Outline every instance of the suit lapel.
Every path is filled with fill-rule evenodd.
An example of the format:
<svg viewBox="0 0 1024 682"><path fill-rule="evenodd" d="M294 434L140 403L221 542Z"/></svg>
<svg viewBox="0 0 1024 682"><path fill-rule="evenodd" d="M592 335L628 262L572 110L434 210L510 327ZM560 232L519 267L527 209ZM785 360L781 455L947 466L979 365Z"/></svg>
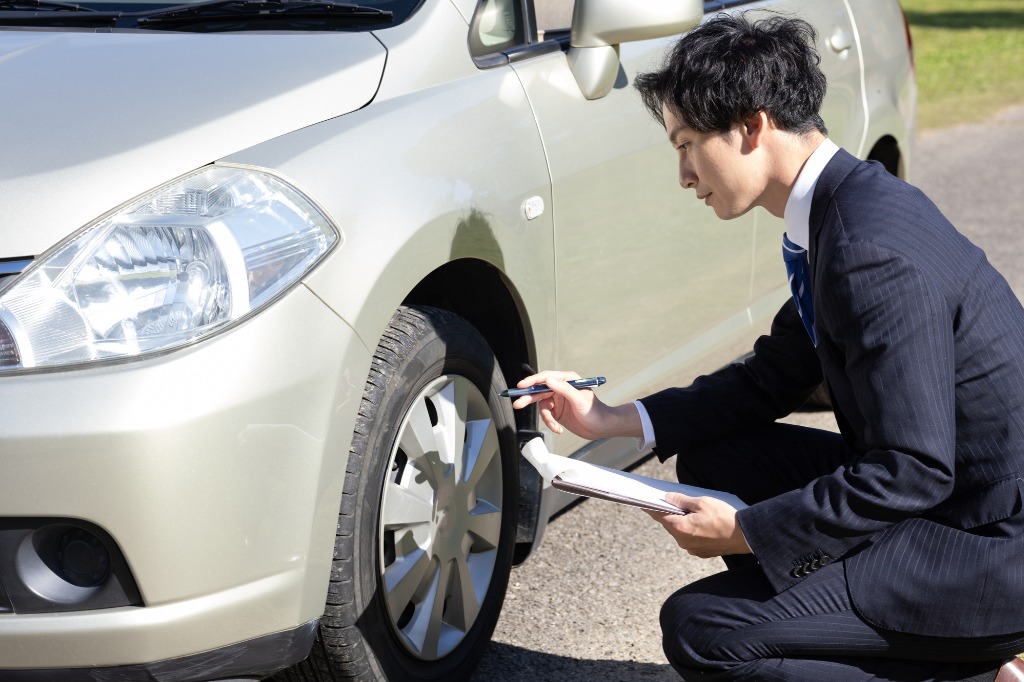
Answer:
<svg viewBox="0 0 1024 682"><path fill-rule="evenodd" d="M841 148L827 164L818 179L814 191L809 218L809 258L812 275L812 282L817 284L817 255L819 251L818 247L821 235L824 230L825 216L833 195L836 190L842 182L861 161Z"/></svg>
<svg viewBox="0 0 1024 682"><path fill-rule="evenodd" d="M862 162L841 148L826 165L815 186L809 218L809 263L812 275L812 295L820 286L817 273L819 247L823 236L832 228L832 224L826 225L826 216L834 194L845 178ZM826 347L821 341L825 336L820 328L816 330L819 341L817 349L822 365L823 375L828 385L838 426L849 443L860 443L860 439L843 412L843 400L838 400L832 382L832 372L835 368L825 353ZM816 310L816 320L822 320L822 314ZM848 389L843 388L844 395ZM823 243L828 244L827 238Z"/></svg>

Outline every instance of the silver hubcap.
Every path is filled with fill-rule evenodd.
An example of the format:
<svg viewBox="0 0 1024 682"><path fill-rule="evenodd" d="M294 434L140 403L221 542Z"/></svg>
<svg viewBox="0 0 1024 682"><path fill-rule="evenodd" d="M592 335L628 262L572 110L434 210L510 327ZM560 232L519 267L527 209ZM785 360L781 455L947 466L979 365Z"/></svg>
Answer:
<svg viewBox="0 0 1024 682"><path fill-rule="evenodd" d="M443 376L424 388L402 423L383 493L379 526L381 584L392 625L407 649L419 659L436 660L450 653L462 641L477 618L495 567L502 520L502 471L498 437L486 399L471 381L459 376Z"/></svg>

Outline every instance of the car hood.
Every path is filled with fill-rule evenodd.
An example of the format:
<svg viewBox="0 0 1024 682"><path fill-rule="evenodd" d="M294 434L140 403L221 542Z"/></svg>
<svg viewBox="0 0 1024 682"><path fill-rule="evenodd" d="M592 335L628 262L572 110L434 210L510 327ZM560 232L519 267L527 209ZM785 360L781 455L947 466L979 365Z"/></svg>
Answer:
<svg viewBox="0 0 1024 682"><path fill-rule="evenodd" d="M5 103L0 109L3 142L0 151L0 258L36 256L94 219L143 192L188 171L277 136L355 110L372 99L382 77L386 51L371 33L199 34L57 32L0 30L0 87Z"/></svg>

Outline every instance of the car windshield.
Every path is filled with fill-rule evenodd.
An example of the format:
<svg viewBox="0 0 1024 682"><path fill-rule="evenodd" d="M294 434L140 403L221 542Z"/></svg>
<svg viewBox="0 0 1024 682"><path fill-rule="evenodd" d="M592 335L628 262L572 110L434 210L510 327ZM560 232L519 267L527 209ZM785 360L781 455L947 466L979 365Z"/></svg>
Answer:
<svg viewBox="0 0 1024 682"><path fill-rule="evenodd" d="M425 0L362 0L357 3L342 0L0 0L0 25L99 26L184 30L229 30L290 29L372 30L390 27L402 23L415 12Z"/></svg>

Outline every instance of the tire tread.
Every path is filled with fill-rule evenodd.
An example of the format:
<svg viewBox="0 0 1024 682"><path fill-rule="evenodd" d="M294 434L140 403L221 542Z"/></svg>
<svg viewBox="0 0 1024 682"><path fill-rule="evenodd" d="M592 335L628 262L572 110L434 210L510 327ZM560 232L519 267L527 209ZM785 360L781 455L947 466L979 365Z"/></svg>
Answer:
<svg viewBox="0 0 1024 682"><path fill-rule="evenodd" d="M347 680L354 682L372 682L380 679L365 648L363 636L356 623L360 615L357 603L355 553L357 514L360 502L360 488L372 426L382 403L390 378L400 371L402 364L431 333L441 329L466 329L467 323L459 316L442 309L401 307L395 315L379 341L374 353L358 411L348 458L335 538L335 546L325 607L312 649L307 659L274 676L278 682L317 682Z"/></svg>

